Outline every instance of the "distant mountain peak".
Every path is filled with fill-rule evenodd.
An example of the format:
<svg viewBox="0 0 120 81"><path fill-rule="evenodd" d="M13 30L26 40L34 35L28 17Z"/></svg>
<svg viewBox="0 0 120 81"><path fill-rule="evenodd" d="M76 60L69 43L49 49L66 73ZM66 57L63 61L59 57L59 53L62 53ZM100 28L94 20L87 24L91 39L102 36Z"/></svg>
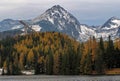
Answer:
<svg viewBox="0 0 120 81"><path fill-rule="evenodd" d="M65 9L59 5L55 5L51 8L54 9L61 9L59 8Z"/></svg>
<svg viewBox="0 0 120 81"><path fill-rule="evenodd" d="M115 17L110 17L112 18L108 19L107 23L106 21L101 28L102 29L109 29L116 28L120 26L120 19L114 16Z"/></svg>
<svg viewBox="0 0 120 81"><path fill-rule="evenodd" d="M114 23L118 24L119 23L113 21L120 21L120 19L117 17L114 16L112 17L109 19L108 19L107 23Z"/></svg>
<svg viewBox="0 0 120 81"><path fill-rule="evenodd" d="M77 17L75 17L70 13L62 7L60 5L56 5L50 8L45 12L41 15L37 17L34 19L33 18L33 23L36 23L44 29L42 30L47 30L54 29L54 31L57 31L65 33L76 38L78 37L80 30L81 32L80 28L80 24L78 20L75 18Z"/></svg>
<svg viewBox="0 0 120 81"><path fill-rule="evenodd" d="M49 18L51 23L52 22L53 24L53 20L51 18L53 18L53 17L57 19L57 18L66 17L67 14L68 16L68 13L64 8L59 5L55 5L53 6L47 10L42 14L41 15L36 17L36 18L33 19L33 22L38 22L42 20L49 20Z"/></svg>
<svg viewBox="0 0 120 81"><path fill-rule="evenodd" d="M118 17L114 16L109 19L110 20L120 20Z"/></svg>
<svg viewBox="0 0 120 81"><path fill-rule="evenodd" d="M10 19L5 19L0 22L14 22L16 20Z"/></svg>
<svg viewBox="0 0 120 81"><path fill-rule="evenodd" d="M80 26L80 24L78 20L71 14L69 12L59 5L54 5L54 6L50 8L45 12L41 15L33 19L34 24L35 23L43 21L43 20L48 21L52 24L56 25L56 27L62 30L64 28L69 26L66 26L71 24L73 27L73 25Z"/></svg>
<svg viewBox="0 0 120 81"><path fill-rule="evenodd" d="M41 15L37 17L34 19L33 18L33 22L38 22L42 20L48 20L52 23L56 22L57 19L58 21L62 19L62 21L67 20L65 21L71 22L75 22L80 25L79 21L71 14L69 12L59 5L54 5L54 6L50 8L47 10L45 11L47 12L45 12Z"/></svg>
<svg viewBox="0 0 120 81"><path fill-rule="evenodd" d="M59 5L55 5L52 7L62 7Z"/></svg>
<svg viewBox="0 0 120 81"><path fill-rule="evenodd" d="M116 39L116 38L120 37L120 20L119 18L114 16L108 19L107 22L106 22L101 26L91 26L80 24L76 17L75 17L70 13L62 7L59 5L55 5L53 6L47 10L42 14L33 19L28 21L29 20L24 20L31 25L32 29L36 30L34 31L47 32L45 31L54 32L52 31L56 32L60 32L68 35L73 38L74 38L78 41L86 41L90 38L88 37L95 36L96 38L100 38L101 36L106 40L109 35L113 37L112 39ZM25 31L24 30L23 25L22 26L19 22L19 20L6 19L0 22L0 32L7 31L9 30L13 32L14 34L14 30L18 29L16 30L21 32ZM22 34L24 33L20 33Z"/></svg>
<svg viewBox="0 0 120 81"><path fill-rule="evenodd" d="M66 10L64 8L59 5L55 5L53 6L47 10L46 11L46 12L53 11L57 10L57 11L61 9L64 10Z"/></svg>
<svg viewBox="0 0 120 81"><path fill-rule="evenodd" d="M52 7L47 10L44 14L48 14L50 16L59 16L57 17L61 16L60 17L68 15L70 15L69 11L68 13L67 11L68 10L66 10L62 7L60 5L56 5Z"/></svg>

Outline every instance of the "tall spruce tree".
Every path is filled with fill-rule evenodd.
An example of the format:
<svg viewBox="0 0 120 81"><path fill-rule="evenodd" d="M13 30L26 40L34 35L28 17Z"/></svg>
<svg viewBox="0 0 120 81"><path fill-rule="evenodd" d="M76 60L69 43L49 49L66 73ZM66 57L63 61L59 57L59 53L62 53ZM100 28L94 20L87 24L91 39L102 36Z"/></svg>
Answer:
<svg viewBox="0 0 120 81"><path fill-rule="evenodd" d="M48 52L48 54L46 58L46 74L52 75L53 73L53 55L51 51L51 49L49 49Z"/></svg>
<svg viewBox="0 0 120 81"><path fill-rule="evenodd" d="M102 37L101 36L99 43L98 51L96 55L95 62L95 70L97 73L98 74L104 74L104 58L103 60L104 54L104 45Z"/></svg>
<svg viewBox="0 0 120 81"><path fill-rule="evenodd" d="M82 61L80 68L81 75L82 74L92 74L92 56L90 50L87 55L86 54L84 58L82 58L82 60L81 63Z"/></svg>
<svg viewBox="0 0 120 81"><path fill-rule="evenodd" d="M85 62L84 70L84 74L92 74L92 57L90 52L89 52L86 57Z"/></svg>
<svg viewBox="0 0 120 81"><path fill-rule="evenodd" d="M111 41L111 36L109 36L108 39L107 47L105 55L105 59L106 65L107 66L109 70L110 69L113 67L113 61L114 57L113 59L114 51L114 45L112 39Z"/></svg>

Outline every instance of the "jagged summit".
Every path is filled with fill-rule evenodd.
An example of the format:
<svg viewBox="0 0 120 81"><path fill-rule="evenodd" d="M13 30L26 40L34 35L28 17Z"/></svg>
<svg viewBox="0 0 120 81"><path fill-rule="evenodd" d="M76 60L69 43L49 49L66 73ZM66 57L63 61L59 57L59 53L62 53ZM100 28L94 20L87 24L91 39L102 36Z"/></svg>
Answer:
<svg viewBox="0 0 120 81"><path fill-rule="evenodd" d="M111 39L115 39L119 37L119 31L120 23L120 19L116 17L110 17L112 18L108 19L108 21L103 24L100 28L101 29L97 30L97 34L99 34L97 36L98 38L102 36L103 38L107 40L107 37L110 36L113 38Z"/></svg>
<svg viewBox="0 0 120 81"><path fill-rule="evenodd" d="M110 17L112 18L108 19L108 21L104 23L102 27L100 28L105 29L116 28L120 26L120 19L116 17Z"/></svg>
<svg viewBox="0 0 120 81"><path fill-rule="evenodd" d="M19 22L18 20L8 19L4 19L4 20L0 22L0 32L4 31L8 31L9 30L14 29L14 27L19 28L20 23Z"/></svg>
<svg viewBox="0 0 120 81"><path fill-rule="evenodd" d="M68 35L73 38L74 38L78 41L86 41L88 40L90 36L95 36L96 38L100 38L102 36L105 41L109 35L113 38L111 39L115 39L119 37L120 37L120 19L114 16L115 17L112 17L106 21L103 25L98 27L96 26L91 26L80 24L76 17L75 17L70 13L62 7L59 5L54 5L54 6L45 11L44 13L40 15L35 18L30 20L31 21L26 20L31 26L33 30L40 32L45 32L47 31L52 32L50 31L60 32ZM18 20L6 19L0 22L0 33L1 31L3 36L5 34L4 30L5 31L7 32L9 30L11 30L14 34L15 29L19 30L21 33L21 31L23 32L24 31L23 27L19 22Z"/></svg>
<svg viewBox="0 0 120 81"><path fill-rule="evenodd" d="M49 9L45 11L47 12L45 12L41 15L33 19L33 22L38 22L42 20L48 20L52 23L54 24L56 20L61 20L62 18L62 21L67 20L69 22L77 22L75 23L80 25L79 21L71 14L69 12L59 5L56 5L52 7ZM72 20L71 21L71 19L72 19Z"/></svg>
<svg viewBox="0 0 120 81"><path fill-rule="evenodd" d="M114 16L109 19L110 20L120 20L118 17Z"/></svg>
<svg viewBox="0 0 120 81"><path fill-rule="evenodd" d="M0 22L9 21L14 21L11 19L5 19Z"/></svg>
<svg viewBox="0 0 120 81"><path fill-rule="evenodd" d="M55 5L51 8L63 8L59 5Z"/></svg>
<svg viewBox="0 0 120 81"><path fill-rule="evenodd" d="M54 29L51 31L57 31L65 33L73 37L77 38L79 34L80 30L80 24L78 20L71 14L66 10L60 6L58 5L56 5L52 7L45 12L41 15L37 17L34 19L33 20L34 23L36 24L36 23L41 26L43 31L47 31L51 29Z"/></svg>
<svg viewBox="0 0 120 81"><path fill-rule="evenodd" d="M55 10L56 8L56 10L63 9L64 11L64 8L59 5L54 5L54 6L49 9L51 9Z"/></svg>
<svg viewBox="0 0 120 81"><path fill-rule="evenodd" d="M119 18L114 16L115 17L112 17L107 21L110 22L114 24L120 24L119 20L120 22L120 19Z"/></svg>
<svg viewBox="0 0 120 81"><path fill-rule="evenodd" d="M61 15L59 14L64 14L61 12L65 11L63 12L67 13L67 11L59 5L54 5L54 6L45 11L42 15L40 15L33 19L33 22L38 22L44 19L47 20L49 16L51 18L53 15L54 17L56 13L58 17L59 16ZM52 22L53 22L53 21L52 20Z"/></svg>

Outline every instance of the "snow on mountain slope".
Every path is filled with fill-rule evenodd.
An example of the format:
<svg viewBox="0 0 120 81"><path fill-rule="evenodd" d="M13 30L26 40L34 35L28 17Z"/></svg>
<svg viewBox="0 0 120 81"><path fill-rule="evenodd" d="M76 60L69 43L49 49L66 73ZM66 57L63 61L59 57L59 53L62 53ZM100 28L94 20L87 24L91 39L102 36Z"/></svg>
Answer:
<svg viewBox="0 0 120 81"><path fill-rule="evenodd" d="M115 40L118 29L117 28L115 29L103 30L99 32L97 32L97 38L102 37L105 39L109 38L107 37L110 36L111 36L113 40L114 38Z"/></svg>
<svg viewBox="0 0 120 81"><path fill-rule="evenodd" d="M65 10L65 9L58 5L56 5L54 6L46 11L46 12L32 20L34 24L37 24L41 26L42 27L41 31L51 31L52 28L52 31L58 31L64 33L65 33L70 36L76 38L79 36L79 32L81 31L79 25L80 27L80 24L78 20L71 14Z"/></svg>
<svg viewBox="0 0 120 81"><path fill-rule="evenodd" d="M80 25L81 32L79 32L79 36L78 40L85 41L87 41L91 36L95 36L95 38L97 34L96 33L94 29L95 28L92 28L86 25Z"/></svg>
<svg viewBox="0 0 120 81"><path fill-rule="evenodd" d="M31 20L25 20L25 22L29 24L31 28L38 32L54 31L64 33L68 35L73 38L74 38L78 41L86 41L90 38L89 37L95 36L96 38L100 38L102 36L104 40L107 40L108 36L110 35L112 38L113 39L119 38L120 36L120 19L115 17L110 18L110 19L101 26L91 26L80 24L78 20L71 14L66 10L60 6L58 5L57 5L53 6L53 7L49 9L41 15ZM7 31L11 33L13 35L11 36L16 35L13 33L22 34L24 33L24 29L22 24L20 24L18 20L6 19L0 22L0 34L3 35L5 34L3 33L7 33Z"/></svg>
<svg viewBox="0 0 120 81"><path fill-rule="evenodd" d="M101 28L101 29L105 30L106 29L107 30L117 28L120 26L120 19L117 18L117 17L113 17L109 19Z"/></svg>
<svg viewBox="0 0 120 81"><path fill-rule="evenodd" d="M118 33L120 33L118 30L119 30L120 23L120 19L116 18L117 17L113 17L111 18L103 25L97 30L96 29L97 37L98 38L102 36L106 41L109 35L110 37L111 35L112 39L114 39L118 38Z"/></svg>
<svg viewBox="0 0 120 81"><path fill-rule="evenodd" d="M13 31L17 29L17 30L21 30L24 31L23 25L19 23L19 21L18 20L6 19L0 22L0 32L8 31L13 30ZM31 28L34 29L36 31L40 31L41 29L42 28L38 25L29 25L33 27ZM28 20L27 20L23 22L30 24L28 23L32 23Z"/></svg>
<svg viewBox="0 0 120 81"><path fill-rule="evenodd" d="M114 39L118 37L117 35L118 31L118 27L120 26L120 19L119 19L115 17L110 18L107 22L100 27L90 27L86 25L81 25L77 19L63 8L61 6L57 5L54 6L46 11L46 12L39 16L34 19L33 20L34 23L40 25L42 27L41 30L46 31L56 31L60 32L65 33L70 36L74 38L79 41L85 41L89 39L89 37L94 36L97 38L100 38L102 36L105 40L107 39L109 35Z"/></svg>
<svg viewBox="0 0 120 81"><path fill-rule="evenodd" d="M95 30L86 25L80 25L81 31L82 33L90 36L92 35L96 36L96 34Z"/></svg>
<svg viewBox="0 0 120 81"><path fill-rule="evenodd" d="M38 25L32 25L32 29L36 31L41 31L41 27Z"/></svg>
<svg viewBox="0 0 120 81"><path fill-rule="evenodd" d="M104 40L107 40L110 35L113 40L120 37L120 19L115 17L112 17L100 27L90 27L86 25L82 25L80 26L81 30L81 32L79 36L80 40L85 41L89 39L89 37L94 36L97 38L103 37Z"/></svg>
<svg viewBox="0 0 120 81"><path fill-rule="evenodd" d="M11 30L12 30L16 29L21 28L20 24L18 20L6 19L0 22L0 32Z"/></svg>
<svg viewBox="0 0 120 81"><path fill-rule="evenodd" d="M77 28L80 24L78 20L71 14L65 10L65 9L58 5L56 5L54 6L46 11L46 12L39 16L34 19L33 20L34 24L36 22L41 22L39 21L45 20L49 21L53 24L57 25L58 27L57 28L61 30L63 30L66 26L66 24L70 24L71 26L71 23Z"/></svg>
<svg viewBox="0 0 120 81"><path fill-rule="evenodd" d="M20 29L21 27L21 25L18 25L11 27L11 30Z"/></svg>

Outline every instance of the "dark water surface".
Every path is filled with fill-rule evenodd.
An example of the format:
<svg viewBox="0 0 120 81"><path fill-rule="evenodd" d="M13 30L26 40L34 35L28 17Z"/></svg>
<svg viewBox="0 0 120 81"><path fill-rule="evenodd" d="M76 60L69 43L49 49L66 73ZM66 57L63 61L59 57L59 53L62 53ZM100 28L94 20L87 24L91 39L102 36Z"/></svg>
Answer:
<svg viewBox="0 0 120 81"><path fill-rule="evenodd" d="M34 75L30 76L0 76L0 81L120 81L120 75L114 76L53 76L39 75L35 76L37 75Z"/></svg>

